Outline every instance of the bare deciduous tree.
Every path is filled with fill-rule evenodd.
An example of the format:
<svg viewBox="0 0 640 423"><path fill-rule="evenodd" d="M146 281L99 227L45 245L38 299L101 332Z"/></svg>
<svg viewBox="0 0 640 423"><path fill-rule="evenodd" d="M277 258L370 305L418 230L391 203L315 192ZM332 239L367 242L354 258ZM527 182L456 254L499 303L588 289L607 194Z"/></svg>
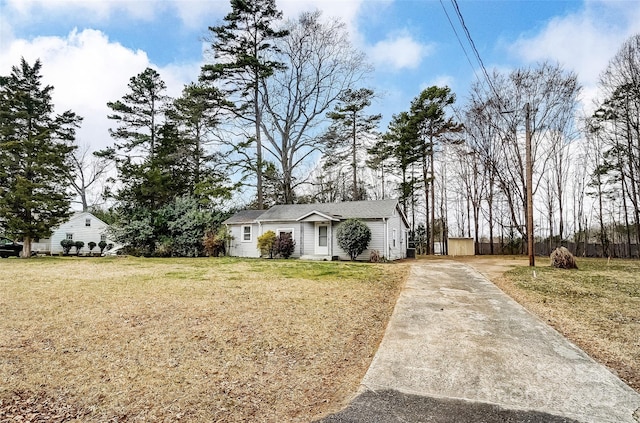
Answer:
<svg viewBox="0 0 640 423"><path fill-rule="evenodd" d="M82 211L88 211L89 207L96 204L90 204L89 200L93 194L97 198L101 193L96 194L94 188L105 180L107 174L112 167L110 161L104 158L93 156L88 147L87 145L75 150L71 158L71 166L68 170L67 177L82 207Z"/></svg>
<svg viewBox="0 0 640 423"><path fill-rule="evenodd" d="M262 125L266 140L264 149L273 156L280 168L284 198L288 204L295 200L295 188L304 181L295 173L309 156L321 148L319 134L325 122L325 114L345 91L352 88L370 69L362 53L354 49L349 40L344 23L338 20L323 21L320 11L302 13L297 20L288 22L286 28L288 35L277 41L278 52L277 59L287 67L276 71L271 78L262 81L261 89L264 111Z"/></svg>

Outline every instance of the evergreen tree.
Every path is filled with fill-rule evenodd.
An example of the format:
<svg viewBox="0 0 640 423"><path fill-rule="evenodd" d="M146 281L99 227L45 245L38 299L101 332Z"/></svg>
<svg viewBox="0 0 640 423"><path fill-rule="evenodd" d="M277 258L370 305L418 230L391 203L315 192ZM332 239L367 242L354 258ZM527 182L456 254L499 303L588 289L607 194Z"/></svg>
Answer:
<svg viewBox="0 0 640 423"><path fill-rule="evenodd" d="M274 29L274 24L282 18L282 13L276 9L275 0L231 0L231 12L225 16L223 25L210 27L211 41L211 48L216 60L213 64L203 65L201 79L221 85L226 97L235 100L235 105L230 110L238 117L253 124L253 134L248 137L250 144L255 140L256 151L255 162L250 163L251 170L255 172L258 208L263 209L263 167L261 131L262 120L260 85L277 70L284 67L283 63L269 59L271 54L277 50L273 40L286 36L288 31ZM246 154L247 143L243 142L235 146L241 154Z"/></svg>
<svg viewBox="0 0 640 423"><path fill-rule="evenodd" d="M435 217L435 166L434 161L436 144L445 142L450 134L462 131L462 126L447 115L447 108L454 104L455 96L448 87L431 86L423 91L411 104L410 115L412 123L417 131L416 148L420 157L425 195L426 215L428 242L428 254L433 253Z"/></svg>
<svg viewBox="0 0 640 423"><path fill-rule="evenodd" d="M374 135L378 124L381 118L380 114L370 115L364 114L364 109L369 106L374 95L373 90L362 88L357 90L347 90L341 95L340 102L328 116L333 122L325 136L327 161L325 167L330 168L344 163L349 162L352 169L352 201L362 200L363 193L358 183L357 175L358 165L358 152L366 145L366 141Z"/></svg>
<svg viewBox="0 0 640 423"><path fill-rule="evenodd" d="M182 96L176 99L166 115L177 129L180 140L180 148L182 173L189 178L188 193L199 198L204 202L209 202L218 197L228 198L235 187L230 184L227 174L222 167L222 157L219 151L211 152L211 146L215 141L215 130L225 117L224 108L231 106L219 89L209 85L191 83L183 89Z"/></svg>
<svg viewBox="0 0 640 423"><path fill-rule="evenodd" d="M108 117L118 123L109 133L117 140L114 146L97 154L115 161L120 182L114 196L116 203L116 220L112 227L115 239L129 246L133 253L145 255L199 255L202 250L202 239L214 220L214 201L230 197L232 188L227 176L212 166L214 156L207 153L206 145L210 140L209 135L218 123L219 106L222 100L219 92L215 89L193 84L186 87L181 97L175 101L164 94L165 85L156 71L148 69L131 79L129 85L130 91L120 100L107 104L115 113ZM181 216L194 220L187 225Z"/></svg>
<svg viewBox="0 0 640 423"><path fill-rule="evenodd" d="M51 228L60 224L70 216L70 195L67 189L65 176L74 150L75 131L82 119L69 110L59 115L55 114L52 99L53 86L42 87L41 63L38 59L32 66L22 58L19 66L14 66L10 75L0 77L0 230L10 235L22 238L24 243L23 256L30 257L32 239L50 236Z"/></svg>
<svg viewBox="0 0 640 423"><path fill-rule="evenodd" d="M387 160L391 160L395 169L400 171L401 182L400 185L400 198L405 214L409 216L408 200L412 200L417 182L409 172L410 167L419 160L419 155L415 145L418 138L417 127L408 112L402 112L393 116L386 133L384 133L380 141L368 150L373 160L382 162Z"/></svg>

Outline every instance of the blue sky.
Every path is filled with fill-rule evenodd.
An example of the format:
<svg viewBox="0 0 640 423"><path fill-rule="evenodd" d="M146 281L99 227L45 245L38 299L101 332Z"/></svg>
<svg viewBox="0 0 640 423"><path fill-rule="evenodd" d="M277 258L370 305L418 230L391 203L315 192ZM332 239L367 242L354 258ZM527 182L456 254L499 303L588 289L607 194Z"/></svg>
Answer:
<svg viewBox="0 0 640 423"><path fill-rule="evenodd" d="M54 101L60 110L71 109L86 118L77 140L95 149L110 145L106 102L119 99L126 91L128 79L148 66L156 68L167 83L170 95L178 95L183 85L196 79L203 60L203 41L208 26L218 24L230 8L227 0L0 0L0 74L6 75L22 56L32 63L36 58L42 59L45 81L55 87ZM289 19L306 10L321 9L326 17L337 16L347 24L353 44L365 53L375 68L366 84L381 96L372 111L383 113L385 123L394 114L407 109L411 100L423 89L433 84L450 86L462 104L474 79L481 74L449 0L279 0L278 5ZM558 61L568 70L576 71L583 88L584 103L587 108L597 92L597 77L625 39L640 31L640 1L583 1L459 0L458 5L487 69L508 70L546 60ZM444 4L472 61L470 65L443 10Z"/></svg>

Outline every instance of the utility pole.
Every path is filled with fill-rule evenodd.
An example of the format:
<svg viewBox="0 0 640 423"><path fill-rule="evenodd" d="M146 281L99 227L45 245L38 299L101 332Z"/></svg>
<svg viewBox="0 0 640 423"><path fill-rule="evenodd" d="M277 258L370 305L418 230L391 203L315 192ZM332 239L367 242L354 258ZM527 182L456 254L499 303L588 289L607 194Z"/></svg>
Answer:
<svg viewBox="0 0 640 423"><path fill-rule="evenodd" d="M530 268L535 266L535 254L533 214L533 189L532 180L533 180L531 135L530 122L530 103L527 102L525 106L525 121L526 143L526 224L529 264Z"/></svg>

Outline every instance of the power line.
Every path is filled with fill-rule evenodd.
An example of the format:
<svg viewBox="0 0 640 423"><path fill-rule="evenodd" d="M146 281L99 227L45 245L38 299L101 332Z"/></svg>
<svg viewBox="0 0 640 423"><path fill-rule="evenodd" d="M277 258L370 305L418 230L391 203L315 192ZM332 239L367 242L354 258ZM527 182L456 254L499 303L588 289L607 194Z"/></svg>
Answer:
<svg viewBox="0 0 640 423"><path fill-rule="evenodd" d="M458 4L457 0L451 0L454 9L457 17L464 32L467 40L482 71L485 80L489 88L500 104L504 104L490 77L473 39L463 17L462 13ZM476 79L480 80L476 71L463 44L453 23L442 1L440 0L440 3L459 43L472 69Z"/></svg>
<svg viewBox="0 0 640 423"><path fill-rule="evenodd" d="M476 67L473 65L469 56L452 21L442 0L440 0L440 3L446 16L455 35L464 54L476 77L476 79L480 79L477 74L475 70Z"/></svg>

